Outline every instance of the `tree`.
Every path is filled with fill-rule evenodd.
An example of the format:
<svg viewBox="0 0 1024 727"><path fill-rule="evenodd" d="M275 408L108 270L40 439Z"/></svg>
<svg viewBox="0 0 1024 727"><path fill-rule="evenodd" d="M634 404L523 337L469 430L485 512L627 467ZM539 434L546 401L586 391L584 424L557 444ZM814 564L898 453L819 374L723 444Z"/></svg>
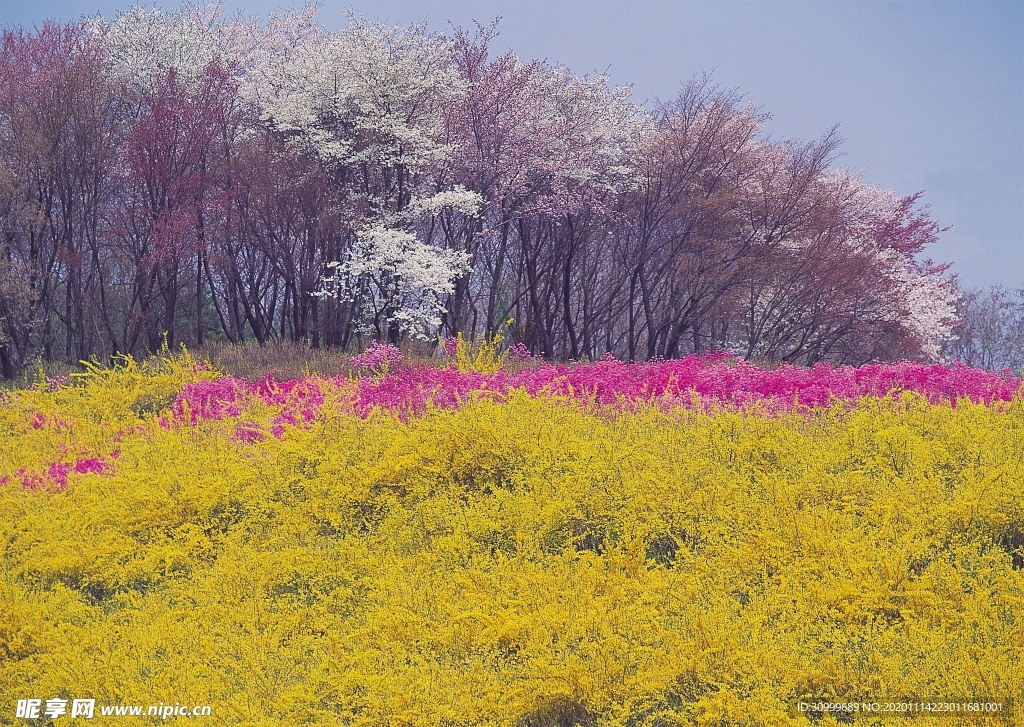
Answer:
<svg viewBox="0 0 1024 727"><path fill-rule="evenodd" d="M344 289L354 307L356 330L370 330L396 344L403 331L417 329L428 319L428 300L439 282L460 275L459 256L416 239L416 230L444 209L475 213L476 197L455 186L439 190L435 172L448 153L442 142L443 130L441 109L458 101L466 88L454 65L454 44L441 36L427 34L422 27L390 28L352 17L350 27L332 36L321 36L307 43L266 77L265 115L272 128L308 154L320 161L342 191L356 233L319 294L327 295ZM450 276L442 270L454 265ZM438 202L452 198L452 204Z"/></svg>
<svg viewBox="0 0 1024 727"><path fill-rule="evenodd" d="M920 195L898 199L889 191L864 184L858 176L826 170L815 179L806 196L808 213L800 227L789 230L752 272L744 297L744 321L739 342L745 356L808 363L825 360L862 363L877 358L901 356L937 360L955 318L953 281L943 276L947 268L916 260L923 248L936 240L939 230L926 211L913 208Z"/></svg>
<svg viewBox="0 0 1024 727"><path fill-rule="evenodd" d="M395 338L393 330L409 333L423 340L429 340L441 323L442 297L453 293L455 280L468 270L467 254L451 250L439 250L418 240L414 234L404 230L379 226L361 228L345 260L327 264L335 272L324 279L324 288L316 294L323 296L346 296L359 305L358 317L363 323L358 332L373 335L380 340L386 331L390 340Z"/></svg>
<svg viewBox="0 0 1024 727"><path fill-rule="evenodd" d="M992 286L985 289L969 289L962 291L957 302L957 311L959 323L955 329L955 338L946 342L944 352L947 358L960 361L970 366L991 370L1009 369L1015 372L1024 372L1024 289L1010 290L1000 286Z"/></svg>
<svg viewBox="0 0 1024 727"><path fill-rule="evenodd" d="M97 338L108 326L109 309L105 298L107 253L103 246L104 220L114 195L111 187L121 127L114 94L102 71L100 50L81 24L64 26L48 23L32 35L20 30L4 33L0 59L0 227L3 231L4 275L25 275L21 302L5 304L7 343L0 354L5 374L17 371L39 349L48 358L83 358L102 344Z"/></svg>
<svg viewBox="0 0 1024 727"><path fill-rule="evenodd" d="M634 176L630 158L646 123L646 115L627 101L628 89L611 88L606 77L578 78L565 69L536 61L524 63L511 51L491 60L487 48L496 33L494 27L480 28L473 39L463 33L457 35L459 70L470 84L467 96L449 115L449 135L455 147L450 174L484 200L477 227L462 230L462 238L445 242L471 254L472 275L458 282L446 313L446 325L451 333L465 326L491 335L510 314L520 322L514 335L539 353L576 355L593 345L592 314L595 290L584 283L595 280L596 270L591 263L588 275L579 274L592 262L590 227L597 229L616 207L616 198Z"/></svg>

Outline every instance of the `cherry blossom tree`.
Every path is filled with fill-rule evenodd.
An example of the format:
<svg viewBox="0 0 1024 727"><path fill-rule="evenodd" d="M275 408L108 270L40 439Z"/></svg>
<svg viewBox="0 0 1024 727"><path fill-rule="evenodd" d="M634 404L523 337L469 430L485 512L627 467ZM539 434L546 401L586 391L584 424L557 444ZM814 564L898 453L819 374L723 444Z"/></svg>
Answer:
<svg viewBox="0 0 1024 727"><path fill-rule="evenodd" d="M411 232L384 226L361 228L345 260L327 263L334 273L324 278L324 286L317 295L345 295L359 306L360 332L370 334L377 338L395 339L398 332L408 332L423 340L429 340L440 325L440 315L443 311L442 296L453 293L455 279L468 269L466 254L452 250L440 250L421 242Z"/></svg>
<svg viewBox="0 0 1024 727"><path fill-rule="evenodd" d="M459 68L471 85L465 101L451 113L449 132L456 147L451 174L484 199L477 227L462 231L462 238L446 243L469 252L473 273L457 284L446 313L448 332L453 333L480 317L484 333L492 333L511 313L520 323L513 335L530 339L530 345L550 355L555 346L556 329L566 332L569 355L589 345L591 329L587 315L577 324L581 305L594 297L581 283L594 275L579 276L583 260L592 258L588 225L612 212L615 197L632 174L630 150L636 146L647 116L627 101L628 89L610 88L607 78L580 79L565 69L536 61L525 63L511 51L491 60L488 47L495 34L495 27L479 28L476 35L458 34Z"/></svg>

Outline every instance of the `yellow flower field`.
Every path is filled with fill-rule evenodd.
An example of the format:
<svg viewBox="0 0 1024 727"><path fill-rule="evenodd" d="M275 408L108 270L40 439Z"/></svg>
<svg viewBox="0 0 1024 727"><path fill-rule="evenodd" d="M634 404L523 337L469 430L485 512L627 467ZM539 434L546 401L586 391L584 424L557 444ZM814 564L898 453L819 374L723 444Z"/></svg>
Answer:
<svg viewBox="0 0 1024 727"><path fill-rule="evenodd" d="M14 699L89 696L108 704L211 704L210 725L621 725L810 725L795 704L808 699L880 703L999 701L1001 713L856 714L854 724L1023 724L1024 682L1024 403L935 405L916 395L767 416L731 411L709 413L642 406L613 414L553 396L512 395L404 418L378 410L366 419L328 405L312 423L254 441L239 441L237 423L267 421L273 408L255 402L236 416L184 425L159 421L184 383L216 376L183 359L94 372L73 386L7 393L0 407L0 544L0 692L6 699L0 724L27 724L13 717ZM66 487L17 485L17 470L35 471L69 453L101 462L66 472ZM93 724L160 723L162 719L102 717Z"/></svg>

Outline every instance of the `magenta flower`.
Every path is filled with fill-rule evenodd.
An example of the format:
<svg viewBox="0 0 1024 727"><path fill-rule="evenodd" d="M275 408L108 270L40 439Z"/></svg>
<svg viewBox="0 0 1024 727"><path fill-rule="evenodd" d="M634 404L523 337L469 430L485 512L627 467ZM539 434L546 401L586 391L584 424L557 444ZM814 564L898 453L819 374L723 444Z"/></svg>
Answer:
<svg viewBox="0 0 1024 727"><path fill-rule="evenodd" d="M380 370L389 371L393 366L401 361L403 357L398 348L390 344L382 344L374 340L369 347L361 354L348 358L349 365L357 369Z"/></svg>
<svg viewBox="0 0 1024 727"><path fill-rule="evenodd" d="M24 468L20 468L14 475L20 480L22 487L30 489L37 489L50 485L63 490L67 485L70 473L110 475L113 471L113 464L111 460L105 457L84 457L71 462L67 461L55 462L50 463L42 472L31 472ZM0 477L0 486L12 481L9 476Z"/></svg>
<svg viewBox="0 0 1024 727"><path fill-rule="evenodd" d="M324 390L334 390L350 411L366 418L376 408L408 416L421 414L429 408L454 408L476 395L501 400L513 389L523 389L531 396L557 396L627 409L642 401L668 408L675 406L696 407L705 410L754 408L767 413L824 406L836 401L850 403L867 396L897 396L904 391L916 392L931 402L955 404L960 399L989 403L1012 400L1021 387L1021 381L1007 372L997 374L960 365L946 366L906 362L835 368L823 363L811 368L786 365L767 371L721 351L701 356L628 364L607 357L597 362L570 366L548 364L518 372L502 370L490 374L419 365L381 377L350 382L343 378L275 382L268 377L252 383L230 377L187 385L172 407L173 421L194 423L205 419L237 418L250 400L279 408L270 425L270 433L279 438L288 426L301 426L314 421L324 404Z"/></svg>

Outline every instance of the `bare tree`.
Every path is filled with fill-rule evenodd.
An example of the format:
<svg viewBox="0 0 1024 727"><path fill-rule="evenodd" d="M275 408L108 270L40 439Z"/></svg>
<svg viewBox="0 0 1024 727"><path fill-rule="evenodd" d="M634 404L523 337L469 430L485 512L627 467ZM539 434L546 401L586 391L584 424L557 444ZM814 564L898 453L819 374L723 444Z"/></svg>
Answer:
<svg viewBox="0 0 1024 727"><path fill-rule="evenodd" d="M1010 290L999 285L983 289L970 289L963 291L958 307L959 325L956 330L956 338L945 347L945 354L948 358L960 361L971 366L992 370L1010 369L1015 372L1024 371L1024 289Z"/></svg>

